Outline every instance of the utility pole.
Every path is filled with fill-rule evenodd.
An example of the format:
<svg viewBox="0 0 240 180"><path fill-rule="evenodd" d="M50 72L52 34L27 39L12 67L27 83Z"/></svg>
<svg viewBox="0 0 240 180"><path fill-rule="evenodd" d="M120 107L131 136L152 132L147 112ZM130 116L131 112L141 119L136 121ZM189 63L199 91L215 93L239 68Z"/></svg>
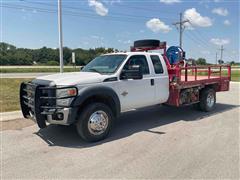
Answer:
<svg viewBox="0 0 240 180"><path fill-rule="evenodd" d="M58 0L58 22L59 38L59 50L60 66L60 73L63 73L63 45L62 30L62 4L61 0Z"/></svg>
<svg viewBox="0 0 240 180"><path fill-rule="evenodd" d="M178 30L179 28L179 45L182 49L182 42L183 32L185 28L184 24L191 21L187 20L183 20L182 15L182 13L180 13L180 21L178 22L173 23L173 25L175 25Z"/></svg>
<svg viewBox="0 0 240 180"><path fill-rule="evenodd" d="M222 47L224 46L222 44L220 49L219 49L221 53L220 58L220 60L223 60L223 51L226 50Z"/></svg>
<svg viewBox="0 0 240 180"><path fill-rule="evenodd" d="M216 64L218 64L218 53L216 51Z"/></svg>

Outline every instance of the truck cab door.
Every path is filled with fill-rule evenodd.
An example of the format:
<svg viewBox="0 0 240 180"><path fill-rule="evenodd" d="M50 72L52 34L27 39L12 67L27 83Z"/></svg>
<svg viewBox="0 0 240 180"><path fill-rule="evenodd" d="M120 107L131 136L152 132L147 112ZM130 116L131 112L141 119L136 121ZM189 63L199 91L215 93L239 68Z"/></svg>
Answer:
<svg viewBox="0 0 240 180"><path fill-rule="evenodd" d="M121 79L121 74L120 76L119 87L119 91L118 89L122 110L122 111L126 111L132 109L148 106L153 104L154 100L155 92L154 82L152 82L152 76L149 69L149 64L148 60L145 55L132 55L127 61L122 70L126 69L130 66L137 65L142 69L143 77L144 78L136 80L130 79Z"/></svg>
<svg viewBox="0 0 240 180"><path fill-rule="evenodd" d="M169 78L167 68L165 62L162 57L163 56L155 55L150 55L151 62L153 66L154 72L154 79L153 77L155 84L155 98L154 98L156 102L155 103L157 104L164 103L168 100L169 94Z"/></svg>

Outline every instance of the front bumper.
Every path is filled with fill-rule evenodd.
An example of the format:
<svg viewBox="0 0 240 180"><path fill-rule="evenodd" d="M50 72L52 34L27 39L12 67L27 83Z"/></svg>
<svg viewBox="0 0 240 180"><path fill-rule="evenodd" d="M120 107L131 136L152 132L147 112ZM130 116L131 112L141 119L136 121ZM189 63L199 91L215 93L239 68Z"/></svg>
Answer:
<svg viewBox="0 0 240 180"><path fill-rule="evenodd" d="M50 123L51 124L70 125L71 124L75 121L77 112L77 108L76 107L64 106L57 106L56 103L57 99L61 99L56 97L56 90L59 89L68 88L70 87L61 87L61 88L45 86L32 83L22 83L20 87L20 103L23 116L26 118L34 120L38 125L41 129L46 127L46 122ZM67 98L71 98L69 97L63 97L62 99Z"/></svg>

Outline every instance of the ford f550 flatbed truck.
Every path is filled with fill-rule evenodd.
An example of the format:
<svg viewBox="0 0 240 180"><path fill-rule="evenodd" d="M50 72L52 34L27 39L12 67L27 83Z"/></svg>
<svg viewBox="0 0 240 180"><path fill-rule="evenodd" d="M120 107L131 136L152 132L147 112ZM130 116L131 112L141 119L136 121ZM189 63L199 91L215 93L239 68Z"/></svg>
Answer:
<svg viewBox="0 0 240 180"><path fill-rule="evenodd" d="M89 63L79 72L56 74L36 78L30 82L22 82L20 89L20 101L22 112L24 117L33 119L38 124L39 128L44 128L47 126L46 122L50 124L68 125L75 124L78 134L86 141L92 142L104 139L109 133L113 125L114 121L122 112L143 107L161 104L165 104L180 107L180 106L193 105L203 111L213 111L216 101L216 92L229 90L229 86L231 71L230 66L226 65L206 66L191 66L184 62L184 52L179 47L173 47L166 49L166 42L161 42L157 40L141 40L135 42L130 52L123 52L106 54L97 57ZM162 50L163 53L148 52L154 50Z"/></svg>

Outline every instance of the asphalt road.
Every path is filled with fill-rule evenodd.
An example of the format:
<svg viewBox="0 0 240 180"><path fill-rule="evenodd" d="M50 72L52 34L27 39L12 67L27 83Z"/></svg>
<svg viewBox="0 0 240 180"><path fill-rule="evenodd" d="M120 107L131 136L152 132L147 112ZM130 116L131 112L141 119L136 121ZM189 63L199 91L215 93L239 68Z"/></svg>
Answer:
<svg viewBox="0 0 240 180"><path fill-rule="evenodd" d="M146 178L163 179L175 178L180 179L198 178L205 179L239 179L239 114L240 110L239 95L239 83L232 83L230 92L219 93L217 96L217 103L216 110L210 113L198 112L190 107L178 108L165 107L161 106L148 108L130 112L123 114L117 123L114 130L109 138L101 142L90 144L84 142L80 140L73 127L50 126L43 130L39 130L36 125L16 130L6 130L1 132L2 138L2 155L1 159L2 163L2 179L12 178L49 179L91 178L110 179L116 178L125 179L135 178L134 179Z"/></svg>
<svg viewBox="0 0 240 180"><path fill-rule="evenodd" d="M54 74L54 72L52 73L1 73L0 77L3 78L34 78L47 75L52 74Z"/></svg>

